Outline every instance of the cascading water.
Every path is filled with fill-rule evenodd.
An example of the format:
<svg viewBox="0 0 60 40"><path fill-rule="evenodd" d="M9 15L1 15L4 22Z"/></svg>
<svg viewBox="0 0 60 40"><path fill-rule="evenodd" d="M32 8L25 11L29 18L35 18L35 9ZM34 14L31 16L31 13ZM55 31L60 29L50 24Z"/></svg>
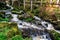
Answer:
<svg viewBox="0 0 60 40"><path fill-rule="evenodd" d="M41 34L36 36L32 35L32 39L35 40L51 40L51 39L48 33L41 31L43 32L39 32L43 34Z"/></svg>
<svg viewBox="0 0 60 40"><path fill-rule="evenodd" d="M27 23L27 22L19 21L17 25L18 25L18 28L27 28L28 29L28 28L34 28L35 29L41 30L42 28L40 28L37 26L35 24ZM42 39L41 38L39 40L41 39L41 40L51 40L49 35L45 34L45 36L43 36L44 38L42 38ZM44 21L41 21L42 20L37 17L35 15L36 19L40 20L42 25L45 27L47 27L45 24L45 23L47 24L47 22ZM34 36L34 34L33 35L32 38L33 40L37 40L35 39L37 36ZM48 24L48 27L50 27L51 26L51 24ZM48 38L45 37L48 36ZM36 34L35 34L36 35ZM38 40L38 39L37 39Z"/></svg>
<svg viewBox="0 0 60 40"><path fill-rule="evenodd" d="M44 21L40 18L36 16L34 16L35 19L40 21L40 22L42 25L43 26L47 29L50 30L52 29L53 31L54 28L52 24L48 22Z"/></svg>
<svg viewBox="0 0 60 40"><path fill-rule="evenodd" d="M6 14L11 14L13 18L12 17L11 22L16 22L18 26L19 29L25 28L29 29L27 28L32 28L40 30L43 28L38 27L34 24L29 23L25 22L22 21L17 18L18 15L17 14L13 14L10 12L6 12ZM47 22L43 21L39 18L35 16L35 20L36 19L40 20L41 24L45 27L48 27L44 24L48 24L49 27L49 24ZM35 40L37 39L34 39L38 36L34 36L34 34L33 33L32 39ZM42 38L38 39L40 40ZM48 37L50 38L49 35ZM43 39L45 40L44 37ZM47 40L49 40L48 38Z"/></svg>
<svg viewBox="0 0 60 40"><path fill-rule="evenodd" d="M18 28L22 29L23 28L32 28L40 30L43 29L39 27L34 24L29 23L21 21L16 17L19 15L15 14L12 14L11 11L7 11L7 10L5 11L4 9L4 12L7 12L4 14L11 14L13 18L12 17L11 22L16 22L18 26ZM44 26L45 28L49 27L53 26L52 25L46 22L41 20L41 19L36 16L34 16L35 19L40 21L43 27ZM35 38L37 37L33 35L35 34L33 34L32 39L35 40L37 40ZM12 9L14 8L10 6L8 5L6 5L12 8L8 10L13 10ZM43 40L45 40L46 38L44 35L43 38L44 36ZM45 25L46 23L48 26ZM42 38L38 39L40 40ZM49 40L48 37L47 39L48 40ZM51 37L47 36L49 37L49 38Z"/></svg>
<svg viewBox="0 0 60 40"><path fill-rule="evenodd" d="M11 19L11 22L16 22L17 23L19 29L25 28L24 29L27 28L28 29L28 28L34 28L35 29L41 30L42 28L39 27L34 24L28 23L27 22L24 22L20 20L17 18L18 15L17 14L12 14L11 11L14 8L10 6L7 4L7 6L11 7L11 9L8 9L8 10L1 10L2 12L5 12L5 14L7 15L7 14L11 14L13 18ZM40 23L42 24L43 28L47 29L47 30L51 30L51 29L54 30L54 28L53 25L51 23L44 21L40 18L36 16L34 16L35 19L40 21ZM40 36L34 36L34 35L37 35L37 32L35 34L33 34L31 36L33 40L51 40L49 34L40 35ZM32 32L30 31L30 33ZM40 37L40 36L42 36ZM46 36L48 36L46 37ZM49 37L47 38L47 37ZM6 16L7 17L7 16ZM58 31L57 31L58 32Z"/></svg>
<svg viewBox="0 0 60 40"><path fill-rule="evenodd" d="M43 25L46 29L51 30L52 29L53 30L54 29L52 24L49 23L45 21L41 21L42 27Z"/></svg>
<svg viewBox="0 0 60 40"><path fill-rule="evenodd" d="M13 18L10 20L13 22L18 22L20 20L16 17L19 15L15 14L11 14Z"/></svg>
<svg viewBox="0 0 60 40"><path fill-rule="evenodd" d="M35 25L35 24L31 24L31 23L24 22L19 20L17 17L18 16L17 14L12 14L11 11L14 8L10 6L7 4L8 7L11 7L11 9L7 9L7 10L1 10L2 12L5 12L6 15L7 15L9 14L12 15L13 18L11 19L11 22L16 22L18 26L18 28L22 29L22 28L27 28L28 29L28 28L38 29L39 30L43 29ZM36 36L34 36L34 35L37 35L37 32L34 33L34 34L31 35L33 40L36 40L35 38L36 38ZM35 16L34 16L35 19L37 19L41 21L41 19ZM44 39L46 37L44 36L44 38L43 39L46 40ZM40 39L37 39L37 40L40 40L41 38ZM32 31L30 31L30 34ZM48 37L47 40L49 40ZM8 16L6 16L7 18ZM32 35L33 35L33 36ZM49 36L48 36L49 37ZM38 37L37 37L38 38Z"/></svg>

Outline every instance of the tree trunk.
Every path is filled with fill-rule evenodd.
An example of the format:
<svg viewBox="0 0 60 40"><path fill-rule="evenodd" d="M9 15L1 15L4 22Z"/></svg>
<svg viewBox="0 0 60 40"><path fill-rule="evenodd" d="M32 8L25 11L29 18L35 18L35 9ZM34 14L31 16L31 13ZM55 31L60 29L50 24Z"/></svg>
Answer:
<svg viewBox="0 0 60 40"><path fill-rule="evenodd" d="M25 0L23 0L24 8L25 10Z"/></svg>
<svg viewBox="0 0 60 40"><path fill-rule="evenodd" d="M18 0L18 4L20 8L20 0Z"/></svg>
<svg viewBox="0 0 60 40"><path fill-rule="evenodd" d="M59 2L59 0L57 0L57 5Z"/></svg>
<svg viewBox="0 0 60 40"><path fill-rule="evenodd" d="M31 0L31 12L32 10L33 1Z"/></svg>

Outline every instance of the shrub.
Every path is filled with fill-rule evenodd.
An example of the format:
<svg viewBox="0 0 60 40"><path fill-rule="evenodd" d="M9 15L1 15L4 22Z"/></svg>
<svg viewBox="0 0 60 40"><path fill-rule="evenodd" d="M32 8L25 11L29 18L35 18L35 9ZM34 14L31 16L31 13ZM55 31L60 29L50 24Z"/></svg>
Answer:
<svg viewBox="0 0 60 40"><path fill-rule="evenodd" d="M17 35L14 37L12 37L12 40L23 40L22 36L21 35Z"/></svg>
<svg viewBox="0 0 60 40"><path fill-rule="evenodd" d="M0 40L7 40L7 36L3 33L0 33Z"/></svg>
<svg viewBox="0 0 60 40"><path fill-rule="evenodd" d="M50 31L50 33L52 36L51 35L52 39L53 40L60 40L60 34L54 31Z"/></svg>

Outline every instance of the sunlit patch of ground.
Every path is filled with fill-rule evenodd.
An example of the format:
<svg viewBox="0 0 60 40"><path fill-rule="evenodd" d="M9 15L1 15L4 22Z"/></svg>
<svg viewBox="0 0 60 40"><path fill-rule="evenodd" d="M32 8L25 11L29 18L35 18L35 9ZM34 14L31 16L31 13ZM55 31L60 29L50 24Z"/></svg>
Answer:
<svg viewBox="0 0 60 40"><path fill-rule="evenodd" d="M58 6L60 5L47 5L46 10L46 12L47 10L49 14L50 12L50 16L51 15L55 14L55 10L60 7Z"/></svg>

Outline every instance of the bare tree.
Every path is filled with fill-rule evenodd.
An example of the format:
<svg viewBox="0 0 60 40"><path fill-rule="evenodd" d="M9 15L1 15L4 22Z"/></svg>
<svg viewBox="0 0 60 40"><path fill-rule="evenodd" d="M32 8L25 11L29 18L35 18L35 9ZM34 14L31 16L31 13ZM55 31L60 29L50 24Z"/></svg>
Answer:
<svg viewBox="0 0 60 40"><path fill-rule="evenodd" d="M18 4L20 8L20 0L18 0Z"/></svg>
<svg viewBox="0 0 60 40"><path fill-rule="evenodd" d="M25 8L25 0L23 0L24 10Z"/></svg>
<svg viewBox="0 0 60 40"><path fill-rule="evenodd" d="M29 1L31 2L31 10L32 12L33 1L34 0Z"/></svg>

